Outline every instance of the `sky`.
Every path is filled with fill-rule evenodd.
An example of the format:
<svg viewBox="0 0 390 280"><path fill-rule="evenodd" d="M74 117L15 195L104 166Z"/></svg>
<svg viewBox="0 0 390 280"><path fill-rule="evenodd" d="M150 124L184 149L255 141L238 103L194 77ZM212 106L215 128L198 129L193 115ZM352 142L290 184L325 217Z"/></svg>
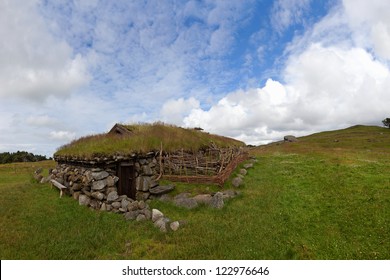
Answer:
<svg viewBox="0 0 390 280"><path fill-rule="evenodd" d="M241 1L199 0L190 1L128 0L105 1L97 0L0 0L0 152L13 152L20 150L51 156L61 146L82 136L106 132L116 123L139 123L160 121L185 127L202 127L205 131L235 138L254 145L280 140L286 135L302 136L321 131L339 129L358 124L381 125L381 120L390 116L390 1L384 0L245 0Z"/></svg>

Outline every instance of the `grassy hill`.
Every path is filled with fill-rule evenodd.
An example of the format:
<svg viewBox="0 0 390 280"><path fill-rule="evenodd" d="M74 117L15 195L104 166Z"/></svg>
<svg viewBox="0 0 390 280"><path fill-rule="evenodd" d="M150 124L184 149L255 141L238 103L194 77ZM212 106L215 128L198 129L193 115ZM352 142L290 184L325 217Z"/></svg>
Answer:
<svg viewBox="0 0 390 280"><path fill-rule="evenodd" d="M219 210L203 207L193 210L184 209L167 202L153 201L150 207L159 209L173 220L186 220L187 224L176 232L165 234L160 232L149 223L126 222L120 215L95 211L79 206L77 202L67 197L59 198L58 190L32 182L30 173L41 163L28 164L7 164L0 167L0 259L390 259L390 129L376 127L356 126L347 129L320 133L300 138L296 143L276 143L255 148L252 153L258 160L245 177L245 184L240 190L242 195L227 202L224 208ZM176 191L215 192L219 187L179 184ZM226 183L225 189L231 188L230 183ZM54 164L48 161L46 168Z"/></svg>
<svg viewBox="0 0 390 280"><path fill-rule="evenodd" d="M256 151L266 151L270 152L279 150L280 151L295 151L303 153L330 152L337 153L337 151L344 152L351 152L356 151L363 152L368 151L377 153L386 152L390 149L390 129L376 126L369 126L357 125L344 129L317 133L299 138L299 142L291 143L272 143L268 145L260 146Z"/></svg>
<svg viewBox="0 0 390 280"><path fill-rule="evenodd" d="M129 130L129 134L120 136L107 133L83 137L68 144L62 147L61 146L54 156L67 156L90 157L115 154L126 155L139 152L142 153L160 150L161 146L165 152L170 152L177 151L182 149L193 152L205 148L210 147L211 145L222 148L236 146L246 146L243 142L230 138L212 134L197 130L159 123L153 124L131 125L121 125Z"/></svg>

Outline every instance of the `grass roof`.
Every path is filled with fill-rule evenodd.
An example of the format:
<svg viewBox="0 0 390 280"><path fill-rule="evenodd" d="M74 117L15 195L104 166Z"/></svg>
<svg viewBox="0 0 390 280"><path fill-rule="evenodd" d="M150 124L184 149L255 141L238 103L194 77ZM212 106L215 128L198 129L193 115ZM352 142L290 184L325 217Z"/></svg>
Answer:
<svg viewBox="0 0 390 280"><path fill-rule="evenodd" d="M59 148L53 156L69 156L86 158L90 158L98 156L121 155L129 155L135 153L145 153L160 150L161 144L164 152L172 152L180 150L195 152L213 146L221 148L246 146L243 142L230 138L212 134L193 129L185 128L159 123L154 124L130 125L120 125L126 128L132 133L124 135L117 135L109 133L88 136L75 140L70 143Z"/></svg>

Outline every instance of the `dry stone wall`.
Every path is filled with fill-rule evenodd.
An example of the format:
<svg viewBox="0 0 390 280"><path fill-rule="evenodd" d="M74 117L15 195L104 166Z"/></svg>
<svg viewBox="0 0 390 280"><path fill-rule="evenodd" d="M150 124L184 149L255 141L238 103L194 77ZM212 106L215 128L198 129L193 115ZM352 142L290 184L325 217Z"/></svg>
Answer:
<svg viewBox="0 0 390 280"><path fill-rule="evenodd" d="M51 170L49 177L45 178L45 182L53 180L65 187L63 191L78 201L79 205L83 205L97 210L106 211L122 214L126 220L135 220L139 222L149 220L153 222L161 231L166 232L170 230L175 231L180 227L180 221L172 221L156 209L150 209L149 204L143 200L135 200L130 198L125 195L119 195L117 186L119 179L116 175L116 171L111 169L79 167L65 164L59 164L55 169ZM137 163L136 171L137 181L142 182L137 184L137 189L141 189L139 197L146 198L151 194L146 195L147 191L145 181L147 181L149 187L154 186L153 181L154 172L150 170L152 161L141 161L141 163ZM161 213L161 218L153 216L154 213ZM166 188L159 186L162 190L173 189L172 187Z"/></svg>

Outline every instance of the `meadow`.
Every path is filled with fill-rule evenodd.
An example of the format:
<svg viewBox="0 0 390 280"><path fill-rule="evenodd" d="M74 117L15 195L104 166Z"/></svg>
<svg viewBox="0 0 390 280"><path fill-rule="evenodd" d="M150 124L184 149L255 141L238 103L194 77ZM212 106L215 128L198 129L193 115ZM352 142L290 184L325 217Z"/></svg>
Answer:
<svg viewBox="0 0 390 280"><path fill-rule="evenodd" d="M185 220L186 224L176 232L162 233L149 222L126 221L121 215L96 211L80 206L70 197L59 197L59 191L48 184L40 184L33 181L32 172L42 166L45 170L56 165L51 161L31 163L0 164L0 259L7 259L229 259L353 259L390 259L390 129L362 126L356 126L348 129L321 133L301 138L296 143L278 143L252 148L251 153L257 160L244 179L244 186L240 187L241 195L226 202L224 209L213 209L205 206L190 211L166 202L156 201L151 202L151 208L157 208L173 220ZM192 192L219 191L217 186L177 184L177 192L187 190ZM224 189L234 188L227 182Z"/></svg>

